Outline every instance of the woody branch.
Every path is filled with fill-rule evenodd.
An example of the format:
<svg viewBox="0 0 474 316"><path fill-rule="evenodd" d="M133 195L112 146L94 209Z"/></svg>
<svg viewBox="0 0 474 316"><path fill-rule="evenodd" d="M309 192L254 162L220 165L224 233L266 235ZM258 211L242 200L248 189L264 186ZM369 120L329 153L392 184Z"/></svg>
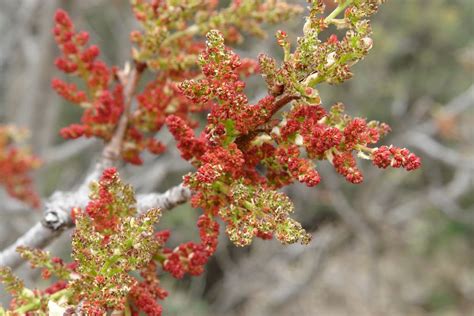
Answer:
<svg viewBox="0 0 474 316"><path fill-rule="evenodd" d="M120 158L122 143L128 122L128 114L142 69L140 65L136 65L133 69L126 68L118 74L119 80L125 87L124 95L125 101L124 110L111 140L107 143L102 152L102 157L93 170L85 179L76 191L72 192L62 192L58 191L52 194L45 204L43 215L41 220L37 223L11 245L0 253L0 266L9 266L16 269L23 262L16 250L19 245L35 248L45 248L53 241L60 236L63 231L74 226L70 212L73 207L85 208L88 202L88 187L90 182L97 180L104 169L113 165ZM190 197L190 191L179 185L163 193L152 193L137 197L137 208L139 213L143 212L152 207L167 210L171 209L177 205L186 202Z"/></svg>

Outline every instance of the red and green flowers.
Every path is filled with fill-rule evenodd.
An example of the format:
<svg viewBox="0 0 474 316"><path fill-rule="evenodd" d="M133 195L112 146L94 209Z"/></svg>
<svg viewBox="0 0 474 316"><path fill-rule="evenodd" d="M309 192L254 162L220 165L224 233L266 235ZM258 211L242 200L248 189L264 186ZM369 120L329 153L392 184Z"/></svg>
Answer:
<svg viewBox="0 0 474 316"><path fill-rule="evenodd" d="M310 1L310 12L296 46L292 49L287 33L277 31L276 39L283 52L283 61L263 54L256 59L242 59L227 46L242 40L241 32L264 36L261 23L283 21L300 12L301 8L278 1L234 1L226 8L217 10L217 1L185 1L177 7L174 1L152 1L132 0L132 9L142 29L131 33L133 63L121 71L98 60L99 48L88 44L88 33L76 31L68 15L60 9L55 16L54 36L62 54L55 63L64 73L81 79L81 87L53 78L52 87L66 100L84 109L80 123L64 128L60 133L64 138L97 137L109 143L123 127L123 139L119 143L120 155L127 163L142 164L141 152L146 149L154 154L161 154L166 147L154 136L165 124L174 137L183 159L189 161L197 170L184 176L183 183L192 191L191 204L201 212L197 224L200 240L183 242L172 248L166 245L172 231L154 231L162 212L156 208L138 215L133 187L122 183L115 168L106 169L98 180L90 185L90 200L86 207L71 210L76 225L72 243L72 264L66 264L40 250L21 248L19 252L36 266L43 268L45 278L54 273L59 280L47 289L30 291L6 269L0 269L0 277L14 297L12 304L13 313L80 310L89 315L102 315L112 311L122 311L127 314L142 312L148 315L161 315L162 309L158 301L166 298L169 293L160 286L160 274L168 273L179 280L186 275L199 276L218 247L219 222L223 224L227 236L237 246L248 246L255 238L268 239L275 238L283 244L309 243L312 235L290 216L295 210L290 198L278 190L296 181L315 188L323 180L318 172L318 165L329 164L349 182L357 184L364 180L355 157L370 160L377 168L402 167L409 171L420 167L420 158L406 149L390 146L373 147L391 130L386 124L346 115L342 104L324 105L317 89L320 84L338 84L352 77L351 67L366 56L372 45L369 18L383 1L379 0L340 0L332 12L326 12L323 1ZM12 174L12 183L2 179L13 194L35 205L36 201L30 193L30 181L24 174L37 163L35 159L9 148L8 136L0 130L0 169ZM244 92L246 75L261 73L269 94L251 103ZM143 72L150 72L152 77L142 91L137 91ZM331 25L346 31L344 35L327 34ZM207 114L204 126L199 126L198 116ZM197 127L203 132L196 136Z"/></svg>

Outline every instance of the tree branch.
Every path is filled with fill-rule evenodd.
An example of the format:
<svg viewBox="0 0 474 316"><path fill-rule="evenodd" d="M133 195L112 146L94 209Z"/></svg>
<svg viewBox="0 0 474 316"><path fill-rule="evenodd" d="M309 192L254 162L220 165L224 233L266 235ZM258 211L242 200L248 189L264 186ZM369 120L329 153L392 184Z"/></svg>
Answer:
<svg viewBox="0 0 474 316"><path fill-rule="evenodd" d="M141 66L137 64L131 71L128 63L123 71L118 72L119 80L124 87L124 109L113 136L104 149L102 155L104 165L108 166L111 165L120 158L123 139L127 128L129 116L129 111L140 76L143 70Z"/></svg>
<svg viewBox="0 0 474 316"><path fill-rule="evenodd" d="M74 226L74 224L70 215L70 210L74 207L85 208L89 200L87 192L80 190L74 193L66 192L55 192L46 205L45 213L41 222L37 223L28 231L10 246L0 253L0 266L8 266L15 270L23 261L16 251L17 246L24 246L36 248L44 248L57 238L65 230ZM138 214L144 213L151 208L159 208L162 210L169 210L180 204L185 203L191 196L191 191L180 184L172 188L161 194L152 193L137 196L137 210Z"/></svg>
<svg viewBox="0 0 474 316"><path fill-rule="evenodd" d="M67 141L49 149L42 154L40 154L42 158L46 163L51 164L61 162L71 158L87 150L93 146L98 143L95 139L78 139L72 142Z"/></svg>
<svg viewBox="0 0 474 316"><path fill-rule="evenodd" d="M412 131L407 133L406 139L409 144L418 148L423 151L430 156L442 162L455 168L461 166L468 170L474 170L474 166L471 164L472 160L470 156L465 157L457 151L446 146L438 142L427 134L420 132Z"/></svg>
<svg viewBox="0 0 474 316"><path fill-rule="evenodd" d="M453 116L459 115L474 105L474 84L473 84L461 94L457 96L448 103L442 108L444 115L448 115ZM422 131L427 134L431 135L437 132L438 128L434 120L430 120L424 123L417 126L417 130Z"/></svg>
<svg viewBox="0 0 474 316"><path fill-rule="evenodd" d="M186 202L190 199L191 195L191 191L186 187L181 184L171 188L162 194L153 194L155 193L140 195L137 198L137 209L139 214L143 213L152 208L159 208L163 210L169 210L173 208L178 205L182 204Z"/></svg>
<svg viewBox="0 0 474 316"><path fill-rule="evenodd" d="M129 111L141 73L144 69L143 65L137 63L132 70L127 63L125 68L117 74L120 82L124 87L124 109L111 140L108 142L103 150L101 159L96 165L94 169L86 178L80 186L78 190L74 192L58 192L54 193L45 205L45 209L42 220L34 226L22 236L12 245L0 253L0 265L6 265L16 269L22 262L20 256L16 253L16 249L19 245L37 248L43 248L48 245L66 229L75 226L69 213L73 207L85 208L88 202L88 190L89 183L99 178L104 169L111 166L120 158L123 139L125 135L128 123ZM169 209L188 200L190 196L190 191L180 186L177 188L172 188L162 195L147 195L144 200L146 207L150 206L165 209ZM137 205L139 212L144 212L143 207L138 201Z"/></svg>

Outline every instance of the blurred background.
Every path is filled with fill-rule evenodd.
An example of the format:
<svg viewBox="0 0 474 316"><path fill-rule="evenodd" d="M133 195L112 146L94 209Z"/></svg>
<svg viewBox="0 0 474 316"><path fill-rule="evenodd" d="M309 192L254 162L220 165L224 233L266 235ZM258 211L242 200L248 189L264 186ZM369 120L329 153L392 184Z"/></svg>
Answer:
<svg viewBox="0 0 474 316"><path fill-rule="evenodd" d="M201 277L175 281L166 274L161 278L170 295L163 303L167 315L474 315L474 35L474 2L470 0L388 0L373 20L374 46L368 57L354 68L355 78L340 86L325 86L320 89L324 105L342 100L350 114L387 122L394 130L382 143L409 147L423 159L423 167L415 172L407 173L402 170L380 170L360 161L366 180L360 185L349 184L325 163L318 164L324 181L314 189L295 184L285 190L295 203L296 216L313 235L313 242L308 246L282 246L276 241L255 240L251 247L234 248L223 234L216 254ZM57 52L51 32L54 10L60 6L70 13L78 28L90 31L92 41L102 48L102 57L110 64L123 65L130 55L128 35L135 25L127 0L90 0L78 1L56 0L0 0L0 124L11 123L32 130L30 143L35 153L43 159L44 165L34 176L42 197L47 197L57 190L71 190L81 180L100 153L101 143L93 140L62 141L57 132L60 128L78 120L81 111L61 100L50 88L51 77L60 75L52 65ZM192 169L180 159L170 136L164 129L158 137L170 145L170 151L159 157L147 156L143 167L121 167L121 175L141 193L162 191L181 182L181 176ZM0 189L0 248L5 248L40 218L40 212L35 212L10 199ZM198 238L195 222L200 212L184 205L164 215L159 228L173 228L172 244ZM269 25L267 39L250 38L235 50L243 56L256 57L259 52L281 56L272 35L278 28ZM48 249L68 260L70 252L70 231ZM287 31L294 42L301 30L304 19L299 17L277 27ZM37 272L25 266L17 271L29 285L44 286ZM263 81L256 77L250 79L247 90L252 99L265 94Z"/></svg>

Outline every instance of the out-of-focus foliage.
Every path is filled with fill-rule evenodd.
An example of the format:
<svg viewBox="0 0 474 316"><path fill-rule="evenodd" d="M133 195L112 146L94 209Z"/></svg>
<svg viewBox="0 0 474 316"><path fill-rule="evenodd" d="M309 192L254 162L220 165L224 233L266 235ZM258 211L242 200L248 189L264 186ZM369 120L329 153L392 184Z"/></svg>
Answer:
<svg viewBox="0 0 474 316"><path fill-rule="evenodd" d="M368 108L389 119L393 112L390 107L393 102L404 102L412 106L422 97L428 97L438 103L448 102L452 97L466 89L473 81L473 68L463 66L462 57L470 47L470 55L472 60L474 40L472 32L474 25L472 17L473 3L468 0L415 0L413 1L388 1L375 19L374 32L374 55L358 65L356 73L365 80L352 80L346 86L331 90L340 98L348 99L360 113Z"/></svg>

